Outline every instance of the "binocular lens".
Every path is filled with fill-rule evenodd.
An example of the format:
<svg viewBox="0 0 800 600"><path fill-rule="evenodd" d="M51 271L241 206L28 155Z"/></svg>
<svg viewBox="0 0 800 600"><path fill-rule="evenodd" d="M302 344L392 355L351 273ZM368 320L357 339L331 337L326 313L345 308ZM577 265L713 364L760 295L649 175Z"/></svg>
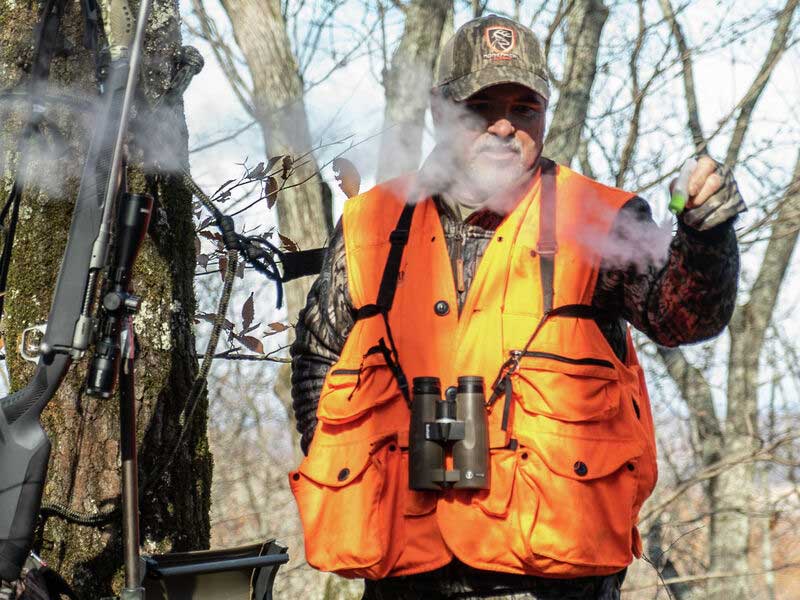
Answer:
<svg viewBox="0 0 800 600"><path fill-rule="evenodd" d="M426 425L436 420L437 405L441 403L441 388L439 379L434 377L419 377L413 379L413 398L409 436L409 488L420 491L427 490L440 490L440 486L436 481L444 467L445 449L437 442L426 439Z"/></svg>
<svg viewBox="0 0 800 600"><path fill-rule="evenodd" d="M451 486L460 489L488 489L489 483L488 419L486 414L483 377L463 376L458 378L458 387L449 389L446 398L442 399L440 379L433 377L418 377L413 380L413 398L409 438L409 486L415 490L440 490ZM447 470L445 462L447 448L452 448L454 470Z"/></svg>
<svg viewBox="0 0 800 600"><path fill-rule="evenodd" d="M460 479L453 485L457 489L489 489L489 466L488 421L486 412L483 377L463 376L458 378L457 409L457 419L465 424L464 439L454 442L453 449L453 459L454 465L460 472Z"/></svg>

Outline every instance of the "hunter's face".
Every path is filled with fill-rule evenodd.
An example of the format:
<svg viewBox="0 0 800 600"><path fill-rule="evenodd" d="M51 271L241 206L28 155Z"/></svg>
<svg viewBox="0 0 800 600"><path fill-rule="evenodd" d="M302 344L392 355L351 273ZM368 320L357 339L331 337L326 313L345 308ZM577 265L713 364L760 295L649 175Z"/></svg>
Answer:
<svg viewBox="0 0 800 600"><path fill-rule="evenodd" d="M488 192L509 187L534 169L540 157L543 143L546 103L544 98L527 88L517 84L500 84L478 92L459 105L462 110L456 111L456 118L444 119L449 130L447 135L451 148L468 177Z"/></svg>

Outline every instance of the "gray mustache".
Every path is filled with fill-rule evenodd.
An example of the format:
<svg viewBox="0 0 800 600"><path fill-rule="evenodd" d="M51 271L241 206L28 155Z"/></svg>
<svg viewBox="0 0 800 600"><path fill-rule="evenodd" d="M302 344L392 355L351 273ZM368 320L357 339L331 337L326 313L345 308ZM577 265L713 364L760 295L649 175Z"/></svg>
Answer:
<svg viewBox="0 0 800 600"><path fill-rule="evenodd" d="M508 142L500 142L487 140L487 141L479 143L475 150L478 153L486 151L495 152L502 152L500 151L513 152L518 154L522 151L516 140Z"/></svg>

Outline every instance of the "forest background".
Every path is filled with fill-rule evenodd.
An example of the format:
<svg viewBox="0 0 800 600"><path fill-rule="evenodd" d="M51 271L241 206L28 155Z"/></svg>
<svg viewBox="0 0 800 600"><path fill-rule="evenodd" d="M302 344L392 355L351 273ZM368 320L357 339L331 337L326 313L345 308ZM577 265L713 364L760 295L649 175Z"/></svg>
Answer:
<svg viewBox="0 0 800 600"><path fill-rule="evenodd" d="M797 329L800 265L794 251L800 227L800 42L798 0L747 2L736 0L562 0L487 2L476 0L180 0L182 43L196 46L206 61L183 96L192 176L237 220L237 230L265 234L285 247L313 248L324 244L348 194L417 166L434 144L427 97L440 44L470 17L491 12L510 16L531 27L543 43L554 82L544 154L603 182L639 193L650 202L656 219L669 227L666 186L689 155L704 151L732 167L750 209L736 224L743 258L739 298L731 325L717 340L679 349L659 348L640 335L635 337L647 374L659 439L660 485L641 513L646 556L629 570L624 598L800 599L799 457L800 367ZM227 546L275 537L289 546L292 560L276 580L276 597L359 598L361 584L314 572L303 561L301 529L285 475L300 460L287 385L288 344L310 280L289 284L286 308L275 310L275 287L246 268L240 274L208 385L208 439L214 466L211 488L210 546ZM197 350L202 353L215 309L225 262L203 210L194 212ZM359 174L340 186L336 176L351 167ZM281 178L282 158L293 156L288 179ZM254 175L262 162L275 178Z"/></svg>

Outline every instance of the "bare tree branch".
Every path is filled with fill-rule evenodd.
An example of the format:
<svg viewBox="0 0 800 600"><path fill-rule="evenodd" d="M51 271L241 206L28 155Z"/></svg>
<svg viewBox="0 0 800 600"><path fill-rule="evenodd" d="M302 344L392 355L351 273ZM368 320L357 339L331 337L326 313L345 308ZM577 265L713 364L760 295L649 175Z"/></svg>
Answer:
<svg viewBox="0 0 800 600"><path fill-rule="evenodd" d="M732 469L738 465L762 461L773 461L776 457L774 453L780 447L791 443L800 438L800 434L796 431L791 431L778 437L760 449L741 451L727 454L720 460L707 466L688 479L676 486L660 501L654 505L648 505L647 510L643 510L640 514L640 523L645 523L661 514L664 510L695 485L717 477L722 473Z"/></svg>
<svg viewBox="0 0 800 600"><path fill-rule="evenodd" d="M777 23L770 47L759 71L740 104L741 108L728 149L725 160L725 164L731 167L736 163L743 141L752 119L752 115L760 97L786 48L790 26L796 9L800 0L788 0L786 5L779 14Z"/></svg>
<svg viewBox="0 0 800 600"><path fill-rule="evenodd" d="M705 146L705 140L700 120L693 73L692 54L688 46L682 30L678 22L672 6L670 0L659 0L663 12L672 30L672 34L676 41L682 64L682 71L685 90L685 97L688 115L688 126L697 152L701 152Z"/></svg>
<svg viewBox="0 0 800 600"><path fill-rule="evenodd" d="M202 0L191 0L194 11L200 24L200 31L186 25L192 33L206 40L209 44L237 98L247 113L252 116L256 116L252 98L252 91L239 74L239 70L236 65L236 61L233 51L228 44L224 42L218 32L213 20L208 16Z"/></svg>
<svg viewBox="0 0 800 600"><path fill-rule="evenodd" d="M206 150L219 144L234 139L258 123L257 121L253 120L234 131L226 135L214 140L189 149L190 154Z"/></svg>
<svg viewBox="0 0 800 600"><path fill-rule="evenodd" d="M386 101L384 113L385 133L381 142L378 165L377 180L382 181L406 171L414 170L419 164L425 112L428 106L429 91L433 82L433 72L452 0L412 0L406 7L406 19L401 40L392 57L391 67L383 73Z"/></svg>
<svg viewBox="0 0 800 600"><path fill-rule="evenodd" d="M573 6L568 16L567 38L569 47L567 55L566 66L558 101L551 126L545 142L545 150L548 157L561 164L570 165L577 152L588 109L591 89L596 75L600 36L609 13L608 9L601 0L574 0Z"/></svg>
<svg viewBox="0 0 800 600"><path fill-rule="evenodd" d="M707 380L701 371L690 364L682 350L675 348L669 348L662 346L657 346L657 351L671 378L679 389L682 398L690 410L692 426L698 441L702 445L703 464L708 465L718 459L723 442L721 426L715 410L711 388Z"/></svg>

